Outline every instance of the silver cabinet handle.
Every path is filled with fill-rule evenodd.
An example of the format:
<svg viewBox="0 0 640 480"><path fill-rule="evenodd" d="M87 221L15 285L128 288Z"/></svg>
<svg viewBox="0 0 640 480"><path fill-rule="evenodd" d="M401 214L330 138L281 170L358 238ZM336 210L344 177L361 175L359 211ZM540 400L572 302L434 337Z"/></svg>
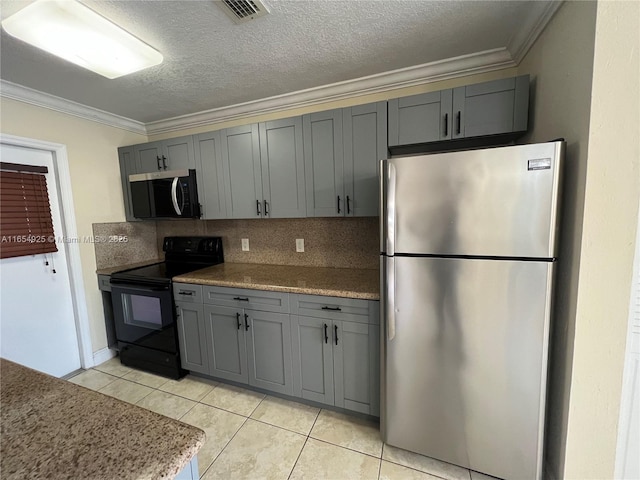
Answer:
<svg viewBox="0 0 640 480"><path fill-rule="evenodd" d="M178 215L182 215L182 212L178 204L177 197L177 187L179 179L179 177L174 177L173 182L172 180L171 195L172 203L175 211Z"/></svg>
<svg viewBox="0 0 640 480"><path fill-rule="evenodd" d="M396 332L395 309L395 259L392 257L386 257L386 264L385 272L386 276L386 290L384 293L387 329L387 338L389 342L394 339Z"/></svg>

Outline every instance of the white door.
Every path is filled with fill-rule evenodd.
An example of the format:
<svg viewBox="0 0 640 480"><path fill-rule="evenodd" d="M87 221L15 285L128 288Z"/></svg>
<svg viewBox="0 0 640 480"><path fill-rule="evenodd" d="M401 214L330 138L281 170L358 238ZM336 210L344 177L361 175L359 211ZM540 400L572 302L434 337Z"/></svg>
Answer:
<svg viewBox="0 0 640 480"><path fill-rule="evenodd" d="M47 254L0 259L0 356L31 368L59 377L66 375L80 368L79 345L73 306L72 293L65 244L57 241L58 252ZM50 173L46 174L54 230L56 237L64 236L60 196L58 190L52 152L1 144L0 149L1 162L47 166Z"/></svg>

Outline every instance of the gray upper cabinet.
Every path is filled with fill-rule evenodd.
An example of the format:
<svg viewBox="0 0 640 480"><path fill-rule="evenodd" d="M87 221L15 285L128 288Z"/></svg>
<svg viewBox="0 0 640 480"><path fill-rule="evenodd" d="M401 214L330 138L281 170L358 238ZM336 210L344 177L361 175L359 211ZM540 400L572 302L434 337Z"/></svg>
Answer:
<svg viewBox="0 0 640 480"><path fill-rule="evenodd" d="M522 132L526 131L528 122L529 84L529 74L450 89L389 100L388 107L388 133L389 147L485 136Z"/></svg>
<svg viewBox="0 0 640 480"><path fill-rule="evenodd" d="M265 218L304 217L306 212L304 186L304 171L302 141L302 125L299 117L225 129L221 132L223 168L226 188L226 206L228 218Z"/></svg>
<svg viewBox="0 0 640 480"><path fill-rule="evenodd" d="M266 218L306 217L305 176L303 150L302 117L294 117L285 119L259 123L260 145L260 157L262 173L263 203L262 215Z"/></svg>
<svg viewBox="0 0 640 480"><path fill-rule="evenodd" d="M453 90L453 113L454 117L453 138L464 138L526 131L528 123L529 75L514 77L460 87Z"/></svg>
<svg viewBox="0 0 640 480"><path fill-rule="evenodd" d="M370 104L345 108L343 110L344 177L345 211L345 216L377 216L379 211L379 172L380 160L387 158L387 102L379 102Z"/></svg>
<svg viewBox="0 0 640 480"><path fill-rule="evenodd" d="M222 130L221 134L223 143L222 148L223 164L225 183L228 188L226 195L227 218L260 218L262 209L262 190L258 125L252 124Z"/></svg>
<svg viewBox="0 0 640 480"><path fill-rule="evenodd" d="M120 147L118 150L122 186L123 190L123 196L126 221L136 221L140 220L133 216L133 210L131 200L131 193L130 184L128 179L129 175L137 173L133 146L126 147Z"/></svg>
<svg viewBox="0 0 640 480"><path fill-rule="evenodd" d="M303 116L304 147L304 156L306 180L307 212L307 217L320 217L345 216L345 200L343 180L344 174L342 110L332 110L309 114Z"/></svg>
<svg viewBox="0 0 640 480"><path fill-rule="evenodd" d="M205 374L209 374L209 364L203 305L190 302L176 302L177 312L177 318L178 336L181 355L181 363L183 368L192 371Z"/></svg>
<svg viewBox="0 0 640 480"><path fill-rule="evenodd" d="M174 170L195 168L195 154L192 136L186 136L148 143L134 146L134 151L137 173L147 173L168 170Z"/></svg>
<svg viewBox="0 0 640 480"><path fill-rule="evenodd" d="M388 100L388 147L446 140L451 139L452 101L452 90L444 90Z"/></svg>
<svg viewBox="0 0 640 480"><path fill-rule="evenodd" d="M197 169L198 171L196 178L198 186L198 192L199 200L202 205L202 219L220 219L227 218L226 203L226 195L223 164L222 145L222 137L220 131L214 131L194 136L194 145Z"/></svg>

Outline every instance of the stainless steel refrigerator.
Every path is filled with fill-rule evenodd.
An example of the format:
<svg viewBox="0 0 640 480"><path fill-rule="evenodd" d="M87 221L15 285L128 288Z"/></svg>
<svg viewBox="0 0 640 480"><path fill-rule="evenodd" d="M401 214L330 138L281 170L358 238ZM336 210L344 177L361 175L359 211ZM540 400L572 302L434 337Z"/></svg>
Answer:
<svg viewBox="0 0 640 480"><path fill-rule="evenodd" d="M394 158L382 161L381 178L382 371L381 426L383 440L392 445L504 479L542 479L542 464L548 351L554 268L556 263L560 174L564 152L564 142L537 144Z"/></svg>

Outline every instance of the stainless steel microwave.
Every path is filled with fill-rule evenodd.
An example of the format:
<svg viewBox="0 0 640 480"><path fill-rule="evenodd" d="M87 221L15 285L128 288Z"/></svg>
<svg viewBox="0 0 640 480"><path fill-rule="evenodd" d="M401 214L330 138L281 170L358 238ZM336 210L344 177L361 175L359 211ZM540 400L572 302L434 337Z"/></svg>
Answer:
<svg viewBox="0 0 640 480"><path fill-rule="evenodd" d="M197 191L196 178L196 173L194 169L185 170L167 171L129 175L133 216L140 219L163 218L200 218L201 214Z"/></svg>

